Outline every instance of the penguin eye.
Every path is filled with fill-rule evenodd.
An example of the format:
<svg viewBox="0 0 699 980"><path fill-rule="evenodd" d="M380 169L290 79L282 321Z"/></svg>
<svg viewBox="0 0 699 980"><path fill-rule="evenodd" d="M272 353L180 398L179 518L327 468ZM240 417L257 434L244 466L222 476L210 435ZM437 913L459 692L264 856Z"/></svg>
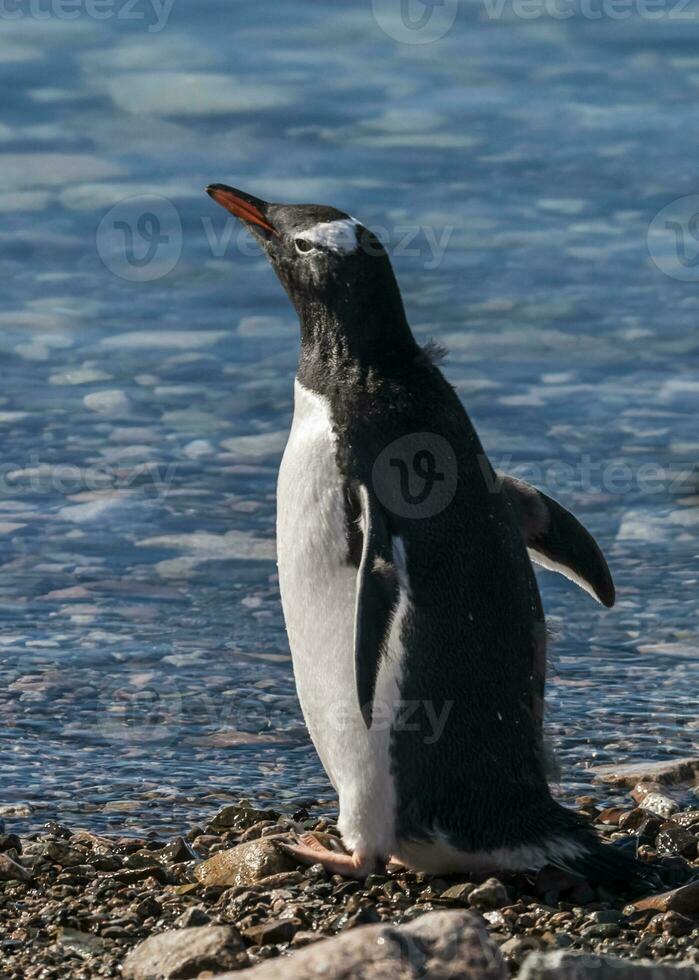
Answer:
<svg viewBox="0 0 699 980"><path fill-rule="evenodd" d="M295 244L296 250L301 253L307 253L314 250L314 245L306 239L300 238L295 238Z"/></svg>

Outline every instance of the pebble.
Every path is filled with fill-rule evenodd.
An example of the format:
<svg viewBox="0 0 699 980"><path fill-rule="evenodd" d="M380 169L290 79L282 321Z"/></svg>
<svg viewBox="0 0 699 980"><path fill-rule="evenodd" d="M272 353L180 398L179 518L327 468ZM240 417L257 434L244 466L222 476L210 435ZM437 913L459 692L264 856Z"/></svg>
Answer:
<svg viewBox="0 0 699 980"><path fill-rule="evenodd" d="M265 922L248 928L243 931L244 938L252 944L262 946L270 944L283 944L291 941L302 924L291 919L280 919Z"/></svg>
<svg viewBox="0 0 699 980"><path fill-rule="evenodd" d="M441 895L441 900L451 900L451 901L467 903L471 893L477 886L471 882L465 882L450 887L444 890Z"/></svg>
<svg viewBox="0 0 699 980"><path fill-rule="evenodd" d="M187 928L207 925L211 921L209 916L203 907L199 906L193 906L187 910L175 919L174 924L180 928Z"/></svg>
<svg viewBox="0 0 699 980"><path fill-rule="evenodd" d="M508 897L506 888L497 878L489 878L486 882L478 886L471 891L469 895L469 903L476 908L481 909L495 909L500 908L508 903Z"/></svg>
<svg viewBox="0 0 699 980"><path fill-rule="evenodd" d="M670 817L680 809L679 804L670 798L660 793L650 793L643 798L639 804L640 808L662 818L666 819Z"/></svg>

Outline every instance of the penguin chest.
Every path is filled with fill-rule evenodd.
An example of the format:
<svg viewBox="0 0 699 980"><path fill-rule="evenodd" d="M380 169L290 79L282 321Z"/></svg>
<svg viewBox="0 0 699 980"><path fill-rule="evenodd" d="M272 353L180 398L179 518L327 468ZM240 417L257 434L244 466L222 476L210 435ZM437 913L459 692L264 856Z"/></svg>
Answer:
<svg viewBox="0 0 699 980"><path fill-rule="evenodd" d="M396 797L390 746L393 708L400 702L401 610L397 613L389 637L387 658L377 677L376 700L386 707L384 721L368 730L360 713L355 679L354 642L357 570L349 561L344 481L336 462L336 438L327 401L296 383L294 420L280 470L278 485L277 541L280 589L299 699L312 740L327 773L338 792L340 801L339 827L348 848L388 856L394 848Z"/></svg>
<svg viewBox="0 0 699 980"><path fill-rule="evenodd" d="M293 659L298 694L312 738L331 779L335 782L333 752L335 713L341 711L353 689L353 643L356 569L348 563L346 524L343 481L336 462L335 441L330 414L325 400L296 383L294 422L279 473L277 501L277 543L280 585L284 615Z"/></svg>

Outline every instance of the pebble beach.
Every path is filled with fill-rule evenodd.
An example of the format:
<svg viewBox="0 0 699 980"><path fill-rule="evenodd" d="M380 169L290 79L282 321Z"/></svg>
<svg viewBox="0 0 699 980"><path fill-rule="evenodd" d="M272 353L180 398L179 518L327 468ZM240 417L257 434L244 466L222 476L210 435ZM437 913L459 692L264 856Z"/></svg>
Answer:
<svg viewBox="0 0 699 980"><path fill-rule="evenodd" d="M608 892L550 867L529 875L440 878L398 869L374 874L362 882L328 875L321 866L301 867L283 850L283 841L311 831L323 842L339 835L332 817L319 815L329 806L311 799L290 801L278 809L243 800L226 805L181 836L102 834L50 821L39 831L19 837L7 816L0 840L0 977L4 980L87 980L94 977L189 977L244 970L271 958L291 956L302 948L364 926L382 923L397 926L432 911L465 909L473 913L499 949L510 975L516 975L529 956L537 952L592 953L664 963L695 964L699 975L699 793L692 793L691 776L699 771L699 758L674 767L650 767L645 775L636 768L602 773L624 802L609 804L602 793L577 799L577 808L607 841L634 848L640 859L656 868L666 887L639 899Z"/></svg>

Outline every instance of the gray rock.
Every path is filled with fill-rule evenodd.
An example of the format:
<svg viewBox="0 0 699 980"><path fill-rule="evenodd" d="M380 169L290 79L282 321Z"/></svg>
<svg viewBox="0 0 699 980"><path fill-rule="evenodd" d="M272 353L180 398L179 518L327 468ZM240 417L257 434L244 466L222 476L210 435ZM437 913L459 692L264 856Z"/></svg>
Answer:
<svg viewBox="0 0 699 980"><path fill-rule="evenodd" d="M96 954L102 951L104 947L104 943L102 939L93 934L70 928L60 927L57 931L56 938L57 943L77 953L83 958L87 958Z"/></svg>
<svg viewBox="0 0 699 980"><path fill-rule="evenodd" d="M243 843L231 849L219 852L197 866L194 871L195 878L203 885L228 887L251 884L269 876L297 870L297 863L275 846L273 839L266 838Z"/></svg>
<svg viewBox="0 0 699 980"><path fill-rule="evenodd" d="M238 969L248 962L241 937L237 930L228 926L204 926L170 931L151 936L132 950L125 959L122 968L123 977L127 980L187 980L207 971Z"/></svg>
<svg viewBox="0 0 699 980"><path fill-rule="evenodd" d="M536 936L513 936L500 945L501 954L506 957L508 961L512 961L516 963L520 963L530 954L534 951L541 949L541 942Z"/></svg>
<svg viewBox="0 0 699 980"><path fill-rule="evenodd" d="M56 864L64 868L70 868L84 863L86 859L85 851L72 847L63 841L51 841L46 846L44 852L47 858Z"/></svg>
<svg viewBox="0 0 699 980"><path fill-rule="evenodd" d="M27 883L31 880L31 873L18 863L14 861L5 853L0 853L0 880L12 880Z"/></svg>
<svg viewBox="0 0 699 980"><path fill-rule="evenodd" d="M464 882L449 887L442 892L440 896L441 900L467 902L470 895L477 886L470 882Z"/></svg>
<svg viewBox="0 0 699 980"><path fill-rule="evenodd" d="M248 827L259 821L269 819L276 820L279 815L276 811L260 809L254 806L247 800L243 800L238 803L223 807L212 819L209 826L216 831L220 831L235 828Z"/></svg>
<svg viewBox="0 0 699 980"><path fill-rule="evenodd" d="M598 956L591 954L566 951L544 953L532 953L525 961L518 975L518 980L699 980L699 968L690 964L662 964L647 960L623 960L610 956Z"/></svg>
<svg viewBox="0 0 699 980"><path fill-rule="evenodd" d="M285 980L306 980L310 977L331 978L335 980L429 980L507 980L507 970L497 946L490 940L481 920L472 914L461 910L430 912L400 927L384 924L359 927L333 938L314 943L301 949L285 959L282 975L278 959L262 963L247 971L222 975L216 980L278 980L281 974Z"/></svg>
<svg viewBox="0 0 699 980"><path fill-rule="evenodd" d="M653 780L667 785L684 781L690 781L699 777L699 756L654 763L636 763L619 765L615 764L593 767L590 771L603 782L632 788L641 780Z"/></svg>
<svg viewBox="0 0 699 980"><path fill-rule="evenodd" d="M174 925L180 928L187 928L207 925L210 921L210 917L202 906L192 906L175 919Z"/></svg>
<svg viewBox="0 0 699 980"><path fill-rule="evenodd" d="M246 940L252 944L260 946L287 943L291 941L300 927L300 923L291 919L278 919L261 923L244 930L243 934Z"/></svg>
<svg viewBox="0 0 699 980"><path fill-rule="evenodd" d="M479 909L494 909L501 908L509 903L507 892L504 885L497 878L489 878L482 884L472 890L469 895L469 900L470 904Z"/></svg>
<svg viewBox="0 0 699 980"><path fill-rule="evenodd" d="M655 793L648 793L639 804L640 808L666 820L679 810L679 804L663 794Z"/></svg>

